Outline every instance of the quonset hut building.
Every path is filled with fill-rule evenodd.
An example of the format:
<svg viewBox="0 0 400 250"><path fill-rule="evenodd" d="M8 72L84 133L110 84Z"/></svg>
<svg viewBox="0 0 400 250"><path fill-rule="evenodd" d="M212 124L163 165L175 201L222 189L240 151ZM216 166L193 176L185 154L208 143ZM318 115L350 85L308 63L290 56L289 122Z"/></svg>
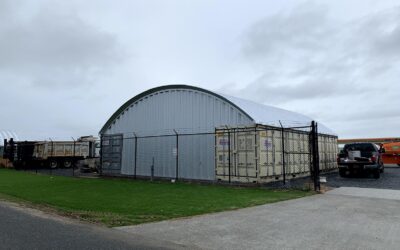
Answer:
<svg viewBox="0 0 400 250"><path fill-rule="evenodd" d="M289 174L293 177L309 173L307 152L309 152L307 133L300 130L296 133L287 133L284 139L291 150L305 153L303 158L282 153L286 151L282 146L282 132L279 126L290 127L309 126L313 119L301 114L270 106L260 104L250 101L217 93L197 87L185 85L167 85L148 90L134 97L121 106L108 120L100 131L101 141L101 170L103 175L115 175L188 179L215 181L225 179L229 167L229 181L233 175L237 177L234 181L245 181L260 182L279 179L283 173ZM320 154L325 169L335 168L337 138L334 132L322 124L318 124ZM287 171L281 171L285 165Z"/></svg>

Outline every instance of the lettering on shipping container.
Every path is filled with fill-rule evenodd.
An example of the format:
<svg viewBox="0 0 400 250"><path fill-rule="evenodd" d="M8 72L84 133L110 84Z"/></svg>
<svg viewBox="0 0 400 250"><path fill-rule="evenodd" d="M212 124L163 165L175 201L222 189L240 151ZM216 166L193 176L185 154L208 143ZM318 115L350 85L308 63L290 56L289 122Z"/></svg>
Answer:
<svg viewBox="0 0 400 250"><path fill-rule="evenodd" d="M228 146L229 144L229 140L226 138L220 138L219 141L219 145L224 146Z"/></svg>
<svg viewBox="0 0 400 250"><path fill-rule="evenodd" d="M264 139L264 140L263 144L266 149L272 149L272 144L273 146L272 141L272 140L268 138Z"/></svg>

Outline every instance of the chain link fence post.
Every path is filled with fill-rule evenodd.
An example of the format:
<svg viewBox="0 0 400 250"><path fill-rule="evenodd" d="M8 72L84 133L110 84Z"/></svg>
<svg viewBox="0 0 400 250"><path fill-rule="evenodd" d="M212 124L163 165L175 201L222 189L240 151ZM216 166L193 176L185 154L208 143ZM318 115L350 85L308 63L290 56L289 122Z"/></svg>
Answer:
<svg viewBox="0 0 400 250"><path fill-rule="evenodd" d="M151 173L151 181L153 181L154 175L154 157L152 157Z"/></svg>
<svg viewBox="0 0 400 250"><path fill-rule="evenodd" d="M73 147L73 159L71 163L72 163L72 176L75 176L74 172L75 170L75 163L76 147L76 139L75 141L74 137L71 137L74 142Z"/></svg>
<svg viewBox="0 0 400 250"><path fill-rule="evenodd" d="M231 135L229 127L228 129L228 173L229 183L231 183Z"/></svg>
<svg viewBox="0 0 400 250"><path fill-rule="evenodd" d="M101 133L100 138L100 147L99 152L100 156L99 171L99 175L102 176L103 174L103 170L102 172L103 166L103 136Z"/></svg>
<svg viewBox="0 0 400 250"><path fill-rule="evenodd" d="M175 179L178 180L179 178L179 135L175 129L173 130L176 136L176 143L175 148L176 152L174 152L175 154L175 158L176 164L175 168L176 175Z"/></svg>
<svg viewBox="0 0 400 250"><path fill-rule="evenodd" d="M282 154L282 170L283 180L283 184L286 185L286 170L285 153L285 138L284 134L285 134L284 128L280 120L279 121L281 128L281 136Z"/></svg>
<svg viewBox="0 0 400 250"><path fill-rule="evenodd" d="M134 148L135 146L134 153L134 179L138 178L137 177L137 152L138 138L135 132L133 132L134 138Z"/></svg>
<svg viewBox="0 0 400 250"><path fill-rule="evenodd" d="M311 125L312 129L311 132L311 136L312 142L311 140L312 158L312 177L314 185L314 190L316 191L320 191L320 185L319 174L320 170L319 167L319 160L318 141L318 134L317 125L315 121L312 121Z"/></svg>

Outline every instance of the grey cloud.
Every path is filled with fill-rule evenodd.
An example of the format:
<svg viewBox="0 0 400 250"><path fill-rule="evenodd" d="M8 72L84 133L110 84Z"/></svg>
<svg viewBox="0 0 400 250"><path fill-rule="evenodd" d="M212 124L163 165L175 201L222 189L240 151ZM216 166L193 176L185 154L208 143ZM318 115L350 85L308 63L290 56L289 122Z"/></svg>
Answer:
<svg viewBox="0 0 400 250"><path fill-rule="evenodd" d="M71 9L57 9L50 6L43 7L27 17L18 15L18 7L10 1L6 1L2 3L8 9L12 9L14 15L1 18L0 31L0 72L28 80L32 85L54 87L83 85L92 82L98 74L107 74L114 64L118 63L122 58L118 42L115 36L106 32L97 29L83 20Z"/></svg>
<svg viewBox="0 0 400 250"><path fill-rule="evenodd" d="M328 98L338 96L350 96L356 94L366 93L374 90L371 89L367 89L360 86L351 86L352 91L348 91L350 87L342 84L335 79L327 77L326 78L314 79L311 77L301 80L299 84L289 85L283 81L275 82L270 82L269 76L261 76L260 78L248 85L247 85L245 89L236 90L231 88L231 86L223 86L219 91L231 94L232 95L237 95L241 91L240 95L248 99L263 103L267 102L271 104L284 103L288 101L318 98ZM271 83L273 84L266 84L266 82Z"/></svg>
<svg viewBox="0 0 400 250"><path fill-rule="evenodd" d="M381 108L377 107L366 107L366 109L354 114L346 115L344 118L349 121L353 120L360 121L367 121L372 119L370 118L383 121L383 119L396 119L400 118L400 110L397 108L387 108L382 106ZM382 123L382 127L386 126Z"/></svg>
<svg viewBox="0 0 400 250"><path fill-rule="evenodd" d="M244 60L254 65L260 76L245 86L236 90L220 89L235 94L240 94L261 102L280 103L296 100L352 95L360 95L377 90L377 81L381 80L380 86L389 86L394 83L392 78L388 80L386 76L396 74L398 60L400 56L400 17L398 8L372 14L362 19L344 23L335 20L329 16L328 10L325 6L305 3L288 12L282 12L266 18L252 25L244 35L242 51Z"/></svg>
<svg viewBox="0 0 400 250"><path fill-rule="evenodd" d="M254 24L246 33L243 40L243 51L246 58L253 59L260 59L264 60L269 58L270 55L273 60L279 59L285 56L291 56L290 52L299 51L305 52L326 49L326 44L323 43L324 39L331 31L330 25L327 21L327 8L321 5L316 5L302 4L295 9L288 13L279 13L268 17Z"/></svg>
<svg viewBox="0 0 400 250"><path fill-rule="evenodd" d="M363 41L366 46L367 47L365 51L371 51L370 56L382 55L385 57L390 57L394 58L399 59L400 55L400 6L392 9L380 12L374 15L370 16L366 20L362 20L361 24L357 30L357 33L361 36L363 36L367 38Z"/></svg>

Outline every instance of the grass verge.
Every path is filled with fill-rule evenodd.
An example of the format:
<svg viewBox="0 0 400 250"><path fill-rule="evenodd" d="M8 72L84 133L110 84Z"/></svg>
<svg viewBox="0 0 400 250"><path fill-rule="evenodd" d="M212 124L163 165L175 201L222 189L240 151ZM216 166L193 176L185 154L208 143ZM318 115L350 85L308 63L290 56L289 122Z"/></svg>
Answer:
<svg viewBox="0 0 400 250"><path fill-rule="evenodd" d="M152 182L139 180L115 179L90 179L43 175L6 169L0 169L0 198L32 204L41 208L45 207L63 215L78 218L82 220L104 224L108 226L116 226L131 225L175 218L193 216L207 213L224 211L303 197L312 194L312 192L297 190L272 190L260 188L246 188L185 183Z"/></svg>

